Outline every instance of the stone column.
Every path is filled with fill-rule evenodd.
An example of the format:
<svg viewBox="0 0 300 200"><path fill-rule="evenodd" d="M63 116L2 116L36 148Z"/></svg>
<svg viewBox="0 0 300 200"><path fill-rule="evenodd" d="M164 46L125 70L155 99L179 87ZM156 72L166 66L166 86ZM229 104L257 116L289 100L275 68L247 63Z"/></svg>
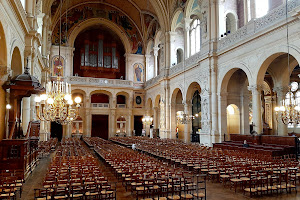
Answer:
<svg viewBox="0 0 300 200"><path fill-rule="evenodd" d="M22 100L23 107L22 108L22 121L23 135L26 135L28 127L28 125L30 121L30 109L31 109L30 105L31 101L30 103L30 97L24 97Z"/></svg>
<svg viewBox="0 0 300 200"><path fill-rule="evenodd" d="M190 55L190 24L192 20L193 19L187 18L185 18L184 21L185 28L184 31L185 39L184 43L185 55L185 59L187 59Z"/></svg>
<svg viewBox="0 0 300 200"><path fill-rule="evenodd" d="M145 69L146 74L145 75L146 81L147 81L153 77L153 72L150 72L149 59L150 61L151 55L145 55L145 64L146 68L145 66L146 71Z"/></svg>
<svg viewBox="0 0 300 200"><path fill-rule="evenodd" d="M127 125L126 125L127 127L127 131L126 135L128 136L132 136L132 129L133 131L132 126L132 116L133 118L132 114L132 110L131 109L128 113L127 120L126 119L127 123Z"/></svg>
<svg viewBox="0 0 300 200"><path fill-rule="evenodd" d="M191 143L191 139L192 127L192 123L187 123L189 124L185 124L184 131L184 139L185 143ZM192 105L190 101L186 101L185 103L184 101L184 110L185 114L187 114L189 116L193 115L192 114Z"/></svg>
<svg viewBox="0 0 300 200"><path fill-rule="evenodd" d="M169 138L173 139L176 139L176 130L177 126L176 111L176 101L171 101L170 106L170 127L171 131L170 129L171 134L170 132L171 137Z"/></svg>
<svg viewBox="0 0 300 200"><path fill-rule="evenodd" d="M154 55L154 77L158 75L158 53L159 47L153 47Z"/></svg>
<svg viewBox="0 0 300 200"><path fill-rule="evenodd" d="M84 130L86 131L83 131L83 135L88 136L86 137L91 137L91 133L92 121L91 110L90 106L91 104L89 96L86 96L85 109L85 128Z"/></svg>
<svg viewBox="0 0 300 200"><path fill-rule="evenodd" d="M262 110L261 101L261 94L262 86L260 85L250 85L252 86L248 86L248 88L252 93L252 102L253 118L254 130L259 134L261 134L263 130L262 127L262 121L261 108Z"/></svg>
<svg viewBox="0 0 300 200"><path fill-rule="evenodd" d="M218 122L219 122L220 140L223 141L224 139L224 134L227 140L227 110L226 112L227 104L227 95L229 95L225 92L223 92L218 94L218 102L219 108L218 106L219 116L218 114L219 119Z"/></svg>
<svg viewBox="0 0 300 200"><path fill-rule="evenodd" d="M158 113L159 111L158 112L158 107L154 107L153 110L154 110L154 114L153 125L154 129L158 129L159 125Z"/></svg>
<svg viewBox="0 0 300 200"><path fill-rule="evenodd" d="M255 1L257 0L250 0L250 6L251 20L256 18L256 2Z"/></svg>
<svg viewBox="0 0 300 200"><path fill-rule="evenodd" d="M110 132L109 134L109 138L112 137L114 137L116 132L116 116L115 118L116 113L116 109L111 109L110 112L109 128Z"/></svg>
<svg viewBox="0 0 300 200"><path fill-rule="evenodd" d="M249 115L249 108L250 98L248 94L245 94L241 96L241 102L240 119L241 119L240 124L240 133L243 134L250 134L250 130Z"/></svg>
<svg viewBox="0 0 300 200"><path fill-rule="evenodd" d="M218 70L214 67L212 67L211 80L211 98L212 106L211 104L212 112L212 141L213 143L218 142L220 142L220 134L218 130L218 109L217 92L217 74L216 70ZM214 57L213 59L215 59Z"/></svg>
<svg viewBox="0 0 300 200"><path fill-rule="evenodd" d="M277 96L277 106L281 106L281 102L285 99L285 96L289 89L288 90L288 86L279 86L272 89L274 90L272 91L276 92ZM288 134L288 129L287 125L284 124L280 118L280 113L279 116L274 116L277 117L277 129L278 135L283 136L287 136Z"/></svg>

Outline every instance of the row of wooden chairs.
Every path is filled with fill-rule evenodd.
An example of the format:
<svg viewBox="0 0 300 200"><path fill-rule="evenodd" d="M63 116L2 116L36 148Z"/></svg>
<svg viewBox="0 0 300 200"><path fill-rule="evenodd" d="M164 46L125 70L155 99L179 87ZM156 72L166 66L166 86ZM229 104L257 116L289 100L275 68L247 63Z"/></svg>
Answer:
<svg viewBox="0 0 300 200"><path fill-rule="evenodd" d="M128 189L136 196L136 199L206 199L206 185L200 187L201 183L206 181L205 177L200 176L196 178L193 174L183 170L182 168L175 168L171 165L169 163L160 161L152 156L117 145L99 138L84 138L89 144L94 143L94 149L100 157L102 157L110 167L114 170L117 177L122 180L123 185Z"/></svg>
<svg viewBox="0 0 300 200"><path fill-rule="evenodd" d="M63 139L60 146L58 147L55 155L52 160L47 173L44 179L43 188L35 189L35 199L39 200L46 199L116 199L116 187L115 187L107 181L97 160L80 140L75 138L71 138L67 139Z"/></svg>

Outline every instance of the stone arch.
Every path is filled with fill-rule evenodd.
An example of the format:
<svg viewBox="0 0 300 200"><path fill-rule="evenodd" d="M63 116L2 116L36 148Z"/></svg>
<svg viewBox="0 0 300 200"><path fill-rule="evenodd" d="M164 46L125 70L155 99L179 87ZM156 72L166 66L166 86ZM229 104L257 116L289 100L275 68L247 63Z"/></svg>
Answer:
<svg viewBox="0 0 300 200"><path fill-rule="evenodd" d="M159 107L159 104L161 99L161 95L159 93L155 98L154 106L157 107Z"/></svg>
<svg viewBox="0 0 300 200"><path fill-rule="evenodd" d="M177 48L176 51L177 64L182 62L184 59L184 52L182 48Z"/></svg>
<svg viewBox="0 0 300 200"><path fill-rule="evenodd" d="M0 83L1 86L6 79L7 69L7 49L5 33L2 25L1 20L3 18L0 18L0 45L1 49L0 54L0 69L1 74L0 79L1 79ZM0 89L0 104L3 106L0 106L0 142L4 137L5 139L5 114L6 110L5 107L6 103L5 98L5 90L2 89L2 86Z"/></svg>
<svg viewBox="0 0 300 200"><path fill-rule="evenodd" d="M270 49L265 55L260 58L256 64L256 66L261 66L257 69L259 70L255 72L255 76L254 76L256 80L255 81L256 84L262 84L266 73L271 63L278 57L288 53L288 51L287 46L280 46L280 51L279 48ZM290 63L290 70L289 75L297 65L296 63L300 63L300 50L298 47L294 46L290 46L290 51L289 49L290 56L295 59L295 62L294 63ZM276 82L276 77L274 77L274 82Z"/></svg>
<svg viewBox="0 0 300 200"><path fill-rule="evenodd" d="M13 73L12 72L12 77L16 76L17 75L22 74L23 70L22 61L22 57L20 51L18 47L15 47L11 56L11 69Z"/></svg>
<svg viewBox="0 0 300 200"><path fill-rule="evenodd" d="M146 105L146 107L152 109L153 107L153 102L150 96L147 100Z"/></svg>
<svg viewBox="0 0 300 200"><path fill-rule="evenodd" d="M240 69L245 73L248 79L250 85L254 84L256 82L253 80L253 76L252 73L248 67L244 64L240 63L233 63L232 66L236 66L235 68L231 68L228 70L220 72L220 74L218 80L222 80L218 82L218 92L221 93L223 92L221 91L227 91L227 86L230 79L234 72L235 72Z"/></svg>
<svg viewBox="0 0 300 200"><path fill-rule="evenodd" d="M172 18L171 29L172 32L176 32L175 31L177 27L182 25L182 20L184 15L182 9L180 8L178 8L175 12Z"/></svg>
<svg viewBox="0 0 300 200"><path fill-rule="evenodd" d="M150 55L150 54L153 49L152 49L154 45L154 41L151 39L150 39L147 44L145 53L146 55Z"/></svg>
<svg viewBox="0 0 300 200"><path fill-rule="evenodd" d="M196 9L194 9L193 6L196 0L188 0L186 3L184 14L185 18L190 18L190 17L193 13L194 10L198 10Z"/></svg>
<svg viewBox="0 0 300 200"><path fill-rule="evenodd" d="M199 83L197 82L193 82L191 83L190 83L187 90L185 99L187 100L191 100L193 97L194 93L198 90L200 94L201 92L201 88Z"/></svg>
<svg viewBox="0 0 300 200"><path fill-rule="evenodd" d="M155 36L154 39L154 47L156 47L161 43L160 39L162 32L160 29L159 31L157 31Z"/></svg>
<svg viewBox="0 0 300 200"><path fill-rule="evenodd" d="M111 92L107 90L95 90L91 92L90 91L89 97L91 100L91 96L94 94L104 94L109 96L109 102L111 105L112 101L112 96L113 96Z"/></svg>
<svg viewBox="0 0 300 200"><path fill-rule="evenodd" d="M126 100L125 103L127 107L129 103L129 100L130 96L128 92L122 91L121 92L117 92L115 96L116 98L120 95L125 96Z"/></svg>
<svg viewBox="0 0 300 200"><path fill-rule="evenodd" d="M81 23L77 24L77 25L70 34L68 42L68 46L74 47L74 44L77 37L82 31L91 26L93 26L99 24L103 25L115 32L120 38L124 46L126 54L130 54L132 53L131 48L131 44L125 32L120 29L117 25L106 19L100 18L92 18L87 20L86 20Z"/></svg>
<svg viewBox="0 0 300 200"><path fill-rule="evenodd" d="M227 34L229 30L230 32L231 33L232 33L236 31L238 26L238 17L236 13L234 12L226 12L225 17L226 32Z"/></svg>
<svg viewBox="0 0 300 200"><path fill-rule="evenodd" d="M176 102L177 95L179 92L180 91L182 95L182 101L184 101L184 95L183 91L179 88L175 88L172 92L171 99L170 98L171 102L175 103L173 102Z"/></svg>
<svg viewBox="0 0 300 200"><path fill-rule="evenodd" d="M0 44L1 48L0 55L0 67L3 68L1 67L6 67L7 65L7 52L6 39L4 30L2 25L0 21Z"/></svg>

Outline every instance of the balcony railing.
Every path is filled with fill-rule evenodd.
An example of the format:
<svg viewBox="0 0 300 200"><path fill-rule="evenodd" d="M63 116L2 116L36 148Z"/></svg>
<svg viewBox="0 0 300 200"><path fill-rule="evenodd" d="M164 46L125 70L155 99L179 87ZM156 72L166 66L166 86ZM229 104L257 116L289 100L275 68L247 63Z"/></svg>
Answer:
<svg viewBox="0 0 300 200"><path fill-rule="evenodd" d="M118 87L133 88L135 87L132 81L127 80L113 79L96 78L88 77L84 77L72 76L67 78L67 81L73 85L88 85L106 87L104 86L111 87Z"/></svg>
<svg viewBox="0 0 300 200"><path fill-rule="evenodd" d="M91 108L109 108L109 103L91 103Z"/></svg>

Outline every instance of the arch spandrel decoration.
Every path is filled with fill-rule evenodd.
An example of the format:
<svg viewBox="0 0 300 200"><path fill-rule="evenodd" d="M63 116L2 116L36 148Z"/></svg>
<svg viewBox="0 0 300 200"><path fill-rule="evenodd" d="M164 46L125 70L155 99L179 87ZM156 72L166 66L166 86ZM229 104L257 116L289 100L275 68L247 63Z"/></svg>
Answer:
<svg viewBox="0 0 300 200"><path fill-rule="evenodd" d="M92 3L84 4L74 7L68 11L68 16L67 25L63 23L61 28L63 37L61 41L62 45L67 45L68 41L64 38L71 38L72 33L76 27L80 24L88 20L92 19L96 19L105 21L109 21L110 25L112 23L119 28L121 32L124 32L129 42L131 47L128 53L139 54L144 54L144 48L143 50L144 43L140 31L135 25L130 18L118 10L108 5L104 5L98 6L98 4ZM55 27L53 31L52 38L52 45L59 45L59 21ZM66 14L64 13L61 18L62 22L67 22L65 18ZM67 34L65 31L67 27Z"/></svg>

